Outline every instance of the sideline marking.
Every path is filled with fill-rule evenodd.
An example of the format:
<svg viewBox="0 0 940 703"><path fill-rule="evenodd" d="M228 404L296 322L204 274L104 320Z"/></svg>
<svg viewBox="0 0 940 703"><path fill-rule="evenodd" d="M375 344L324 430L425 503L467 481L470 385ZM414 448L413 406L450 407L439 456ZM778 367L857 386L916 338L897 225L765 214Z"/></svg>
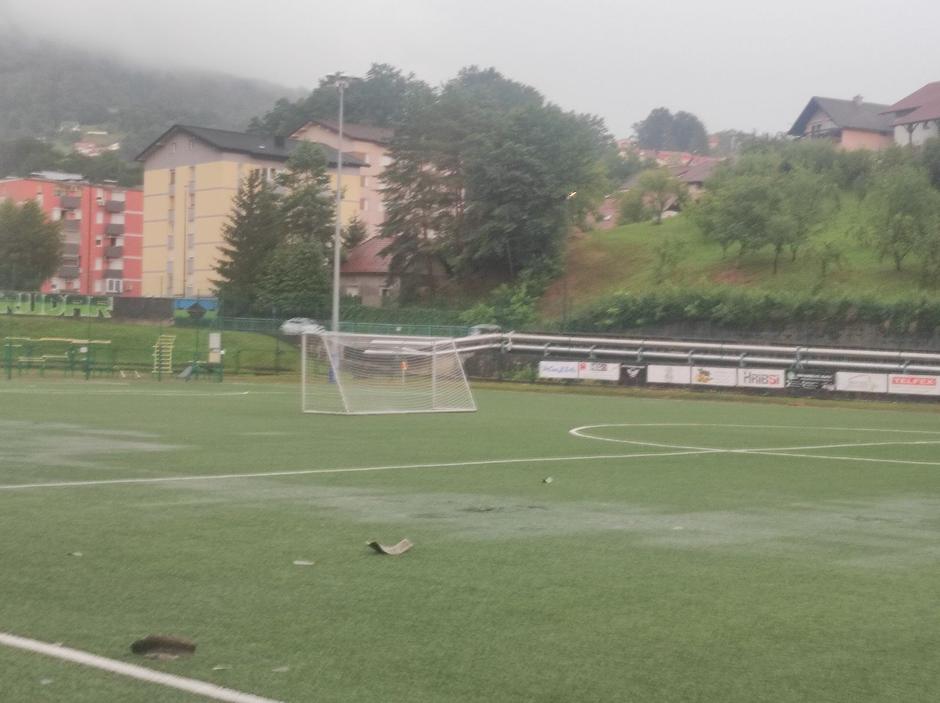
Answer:
<svg viewBox="0 0 940 703"><path fill-rule="evenodd" d="M0 485L0 491L5 491L46 488L59 488L110 485L139 484L149 484L194 481L210 481L253 478L262 478L309 475L366 472L413 469L454 468L475 466L572 461L580 461L679 456L725 452L725 450L703 449L694 451L649 452L627 454L571 456L481 460L439 463L386 465L363 467L331 468L287 471L167 477L112 479L24 484L14 484Z"/></svg>
<svg viewBox="0 0 940 703"><path fill-rule="evenodd" d="M190 679L111 659L67 647L54 645L35 640L0 632L0 645L44 655L121 675L135 679L168 687L229 703L281 703L275 700L237 691L194 679Z"/></svg>

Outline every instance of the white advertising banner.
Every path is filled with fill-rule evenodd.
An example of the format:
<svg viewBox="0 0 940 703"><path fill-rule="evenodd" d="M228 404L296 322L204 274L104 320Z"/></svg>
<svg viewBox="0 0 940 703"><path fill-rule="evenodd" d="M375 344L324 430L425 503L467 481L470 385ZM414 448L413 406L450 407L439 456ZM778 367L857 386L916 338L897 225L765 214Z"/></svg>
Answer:
<svg viewBox="0 0 940 703"><path fill-rule="evenodd" d="M688 385L691 381L691 367L680 365L649 365L647 368L647 383L676 384Z"/></svg>
<svg viewBox="0 0 940 703"><path fill-rule="evenodd" d="M737 385L737 369L726 367L715 367L693 366L691 370L691 382L695 385L702 385L732 387Z"/></svg>
<svg viewBox="0 0 940 703"><path fill-rule="evenodd" d="M737 371L737 382L739 386L744 387L774 389L783 389L786 384L785 371L778 369L753 369L739 368Z"/></svg>
<svg viewBox="0 0 940 703"><path fill-rule="evenodd" d="M838 391L851 392L884 393L888 393L888 377L886 374L872 373L862 373L851 371L838 371L835 376L835 389Z"/></svg>
<svg viewBox="0 0 940 703"><path fill-rule="evenodd" d="M575 380L579 378L579 362L571 361L543 360L539 362L539 377L551 379L573 379Z"/></svg>
<svg viewBox="0 0 940 703"><path fill-rule="evenodd" d="M888 392L895 394L940 395L940 377L936 376L900 374L889 374L888 383Z"/></svg>
<svg viewBox="0 0 940 703"><path fill-rule="evenodd" d="M596 362L580 362L578 371L580 380L620 381L620 363Z"/></svg>

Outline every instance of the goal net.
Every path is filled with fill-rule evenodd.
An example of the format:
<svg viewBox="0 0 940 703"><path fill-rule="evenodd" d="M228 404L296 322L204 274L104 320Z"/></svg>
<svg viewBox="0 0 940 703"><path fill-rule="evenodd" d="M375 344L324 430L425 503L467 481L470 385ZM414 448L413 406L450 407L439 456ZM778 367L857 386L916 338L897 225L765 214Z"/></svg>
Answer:
<svg viewBox="0 0 940 703"><path fill-rule="evenodd" d="M446 338L407 336L389 336L341 333L325 333L317 335L305 334L302 338L302 407L304 412L319 413L365 414L475 411L476 407L454 341Z"/></svg>

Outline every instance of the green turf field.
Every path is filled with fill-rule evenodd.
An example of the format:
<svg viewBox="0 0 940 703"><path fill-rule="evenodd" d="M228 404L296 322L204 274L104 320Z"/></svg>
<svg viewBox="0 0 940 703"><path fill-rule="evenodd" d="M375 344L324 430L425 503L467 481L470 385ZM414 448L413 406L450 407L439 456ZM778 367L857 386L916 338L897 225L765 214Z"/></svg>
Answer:
<svg viewBox="0 0 940 703"><path fill-rule="evenodd" d="M935 702L940 685L940 415L934 405L902 409L887 404L811 405L478 390L475 414L364 417L302 416L295 387L279 384L170 384L21 380L0 385L0 631L70 647L286 702L583 702ZM195 696L0 646L0 699L9 702L195 702ZM128 643L148 633L184 635L199 643L194 658L154 663L129 654ZM364 546L370 538L394 542L406 536L417 546L400 558L378 556Z"/></svg>

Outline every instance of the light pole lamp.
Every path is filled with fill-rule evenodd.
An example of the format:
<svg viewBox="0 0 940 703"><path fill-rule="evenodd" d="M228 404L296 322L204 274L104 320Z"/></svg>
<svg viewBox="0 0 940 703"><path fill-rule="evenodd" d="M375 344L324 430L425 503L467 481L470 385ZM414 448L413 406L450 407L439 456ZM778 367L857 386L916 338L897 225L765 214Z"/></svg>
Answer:
<svg viewBox="0 0 940 703"><path fill-rule="evenodd" d="M327 76L324 80L324 85L337 88L339 97L338 116L337 169L335 199L335 219L333 265L332 319L331 330L339 333L341 246L342 224L342 189L343 155L344 105L344 96L346 88L354 81L358 79L344 75L341 71Z"/></svg>

